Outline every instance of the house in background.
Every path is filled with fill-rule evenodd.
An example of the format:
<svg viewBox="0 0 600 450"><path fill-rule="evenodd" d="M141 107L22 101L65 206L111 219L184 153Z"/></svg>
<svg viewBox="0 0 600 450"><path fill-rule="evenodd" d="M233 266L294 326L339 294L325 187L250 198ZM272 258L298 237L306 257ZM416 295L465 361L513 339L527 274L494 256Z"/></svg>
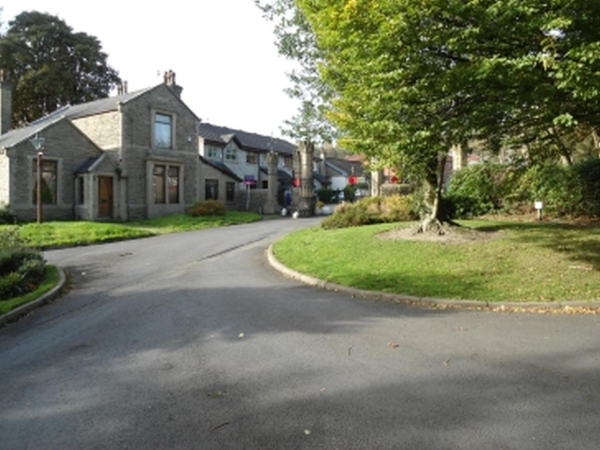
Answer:
<svg viewBox="0 0 600 450"><path fill-rule="evenodd" d="M272 151L278 155L278 182L280 191L287 189L292 185L294 170L294 156L297 150L296 146L282 139L275 138L207 123L201 123L199 127L199 149L202 159L207 163L221 168L221 177L205 181L215 187L219 192L236 177L238 181L236 189L240 191L246 191L246 180L252 189L268 189L268 183L266 158L268 153ZM211 191L205 189L203 198L212 198Z"/></svg>
<svg viewBox="0 0 600 450"><path fill-rule="evenodd" d="M120 95L83 104L65 107L21 129L10 130L12 84L4 78L0 80L0 98L3 128L0 137L0 203L8 204L20 219L27 220L35 218L35 166L33 162L36 152L29 141L36 135L45 139L42 165L44 214L49 219L81 218L90 220L105 219L124 220L151 217L183 212L186 205L199 198L201 180L197 132L200 120L181 100L181 87L176 84L174 72L166 72L163 84L128 94L124 88Z"/></svg>
<svg viewBox="0 0 600 450"><path fill-rule="evenodd" d="M365 176L365 172L363 167L363 163L359 160L336 158L327 157L324 153L320 156L322 160L320 173L330 179L332 190L343 190L350 182L350 177L355 177L359 178Z"/></svg>

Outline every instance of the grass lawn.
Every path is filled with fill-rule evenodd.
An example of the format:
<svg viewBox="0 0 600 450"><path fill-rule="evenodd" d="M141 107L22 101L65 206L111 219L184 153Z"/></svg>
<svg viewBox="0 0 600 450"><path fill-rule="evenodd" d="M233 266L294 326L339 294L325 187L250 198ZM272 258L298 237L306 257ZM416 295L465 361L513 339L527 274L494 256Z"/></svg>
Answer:
<svg viewBox="0 0 600 450"><path fill-rule="evenodd" d="M48 265L46 268L46 276L44 282L35 290L25 295L7 300L0 301L0 315L4 314L22 305L37 299L49 291L56 286L60 279L58 269L54 266Z"/></svg>
<svg viewBox="0 0 600 450"><path fill-rule="evenodd" d="M145 237L163 234L202 229L253 222L261 220L261 216L253 213L230 211L223 216L205 217L193 217L183 214L131 222L119 223L110 223L79 221L62 221L46 222L42 224L31 223L18 226L22 236L30 246L43 249L60 246L73 246ZM0 226L0 229L14 226Z"/></svg>
<svg viewBox="0 0 600 450"><path fill-rule="evenodd" d="M304 229L282 239L274 245L274 253L282 263L295 270L335 283L370 290L427 297L516 302L541 301L600 300L600 231L598 227L556 224L485 221L461 221L462 225L483 232L496 232L491 239L458 244L402 240L386 240L379 238L382 233L399 227L391 224L332 230L317 228Z"/></svg>

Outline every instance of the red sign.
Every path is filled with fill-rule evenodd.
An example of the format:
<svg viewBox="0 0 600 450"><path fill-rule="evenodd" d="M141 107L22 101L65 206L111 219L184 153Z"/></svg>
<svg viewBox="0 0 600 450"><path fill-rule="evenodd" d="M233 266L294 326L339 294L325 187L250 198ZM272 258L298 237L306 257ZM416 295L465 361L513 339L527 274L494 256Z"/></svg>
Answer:
<svg viewBox="0 0 600 450"><path fill-rule="evenodd" d="M351 185L356 185L358 181L358 177L354 176L350 176L348 179L348 183Z"/></svg>
<svg viewBox="0 0 600 450"><path fill-rule="evenodd" d="M394 176L392 176L391 179L391 183L396 184L400 181L399 180L398 177Z"/></svg>
<svg viewBox="0 0 600 450"><path fill-rule="evenodd" d="M292 185L295 187L299 187L300 185L300 179L298 178L294 178L292 182Z"/></svg>

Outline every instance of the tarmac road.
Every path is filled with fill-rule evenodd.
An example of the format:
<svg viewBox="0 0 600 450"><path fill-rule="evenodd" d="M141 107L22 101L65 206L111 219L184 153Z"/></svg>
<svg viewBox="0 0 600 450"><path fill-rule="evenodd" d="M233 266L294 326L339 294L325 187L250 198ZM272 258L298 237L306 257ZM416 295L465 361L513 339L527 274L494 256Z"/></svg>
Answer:
<svg viewBox="0 0 600 450"><path fill-rule="evenodd" d="M305 286L281 276L267 265L265 251L269 243L289 230L316 223L312 220L275 220L253 224L111 244L47 252L47 259L68 269L75 277L74 289L61 299L0 330L0 449L325 449L600 450L600 317L435 310L362 299Z"/></svg>

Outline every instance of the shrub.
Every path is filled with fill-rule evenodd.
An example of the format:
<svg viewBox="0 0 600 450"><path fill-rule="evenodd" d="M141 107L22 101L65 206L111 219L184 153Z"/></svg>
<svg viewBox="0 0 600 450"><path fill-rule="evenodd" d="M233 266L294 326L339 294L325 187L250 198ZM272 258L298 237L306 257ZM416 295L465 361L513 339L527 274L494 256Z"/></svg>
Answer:
<svg viewBox="0 0 600 450"><path fill-rule="evenodd" d="M36 250L24 247L17 230L9 228L0 230L0 274L0 300L4 300L27 292L35 288L43 279L45 275L45 261L41 253Z"/></svg>
<svg viewBox="0 0 600 450"><path fill-rule="evenodd" d="M582 215L585 208L582 204L583 200L582 186L573 168L553 163L530 166L521 176L515 190L507 199L515 209L524 205L532 211L534 201L543 201L545 213L557 215Z"/></svg>
<svg viewBox="0 0 600 450"><path fill-rule="evenodd" d="M502 164L478 164L469 166L458 171L452 176L444 208L448 213L449 217L474 217L505 208L507 195L513 190L520 174L513 166Z"/></svg>
<svg viewBox="0 0 600 450"><path fill-rule="evenodd" d="M21 236L19 228L15 226L10 227L5 227L0 230L0 249L4 250L5 249L19 247L25 247L26 244L24 239Z"/></svg>
<svg viewBox="0 0 600 450"><path fill-rule="evenodd" d="M573 166L573 170L577 178L581 184L581 203L579 209L582 214L592 216L600 216L600 158L592 158L581 162Z"/></svg>
<svg viewBox="0 0 600 450"><path fill-rule="evenodd" d="M344 195L344 201L349 202L354 202L356 199L356 187L352 185L348 185L343 188Z"/></svg>
<svg viewBox="0 0 600 450"><path fill-rule="evenodd" d="M318 200L324 203L331 203L334 193L332 189L328 188L322 188L317 190L317 196Z"/></svg>
<svg viewBox="0 0 600 450"><path fill-rule="evenodd" d="M413 197L410 195L396 195L392 196L382 198L380 209L383 221L386 222L396 222L413 220L417 218L417 216L414 212L413 207Z"/></svg>
<svg viewBox="0 0 600 450"><path fill-rule="evenodd" d="M386 183L381 186L381 193L383 196L402 195L407 195L415 193L415 186L411 184L398 184Z"/></svg>
<svg viewBox="0 0 600 450"><path fill-rule="evenodd" d="M188 209L188 214L194 217L203 216L220 216L225 215L226 211L225 206L222 201L216 200L207 200L198 202Z"/></svg>
<svg viewBox="0 0 600 450"><path fill-rule="evenodd" d="M0 224L15 224L17 221L16 217L8 205L3 205L5 206L0 206Z"/></svg>
<svg viewBox="0 0 600 450"><path fill-rule="evenodd" d="M412 208L412 197L406 196L393 196L391 197L367 197L353 204L344 202L334 210L334 214L325 219L322 223L322 227L326 229L332 229L366 225L379 223L403 221L415 219L415 215Z"/></svg>
<svg viewBox="0 0 600 450"><path fill-rule="evenodd" d="M0 276L0 300L5 300L17 296L21 293L23 282L22 276L16 272L11 272L5 275Z"/></svg>

